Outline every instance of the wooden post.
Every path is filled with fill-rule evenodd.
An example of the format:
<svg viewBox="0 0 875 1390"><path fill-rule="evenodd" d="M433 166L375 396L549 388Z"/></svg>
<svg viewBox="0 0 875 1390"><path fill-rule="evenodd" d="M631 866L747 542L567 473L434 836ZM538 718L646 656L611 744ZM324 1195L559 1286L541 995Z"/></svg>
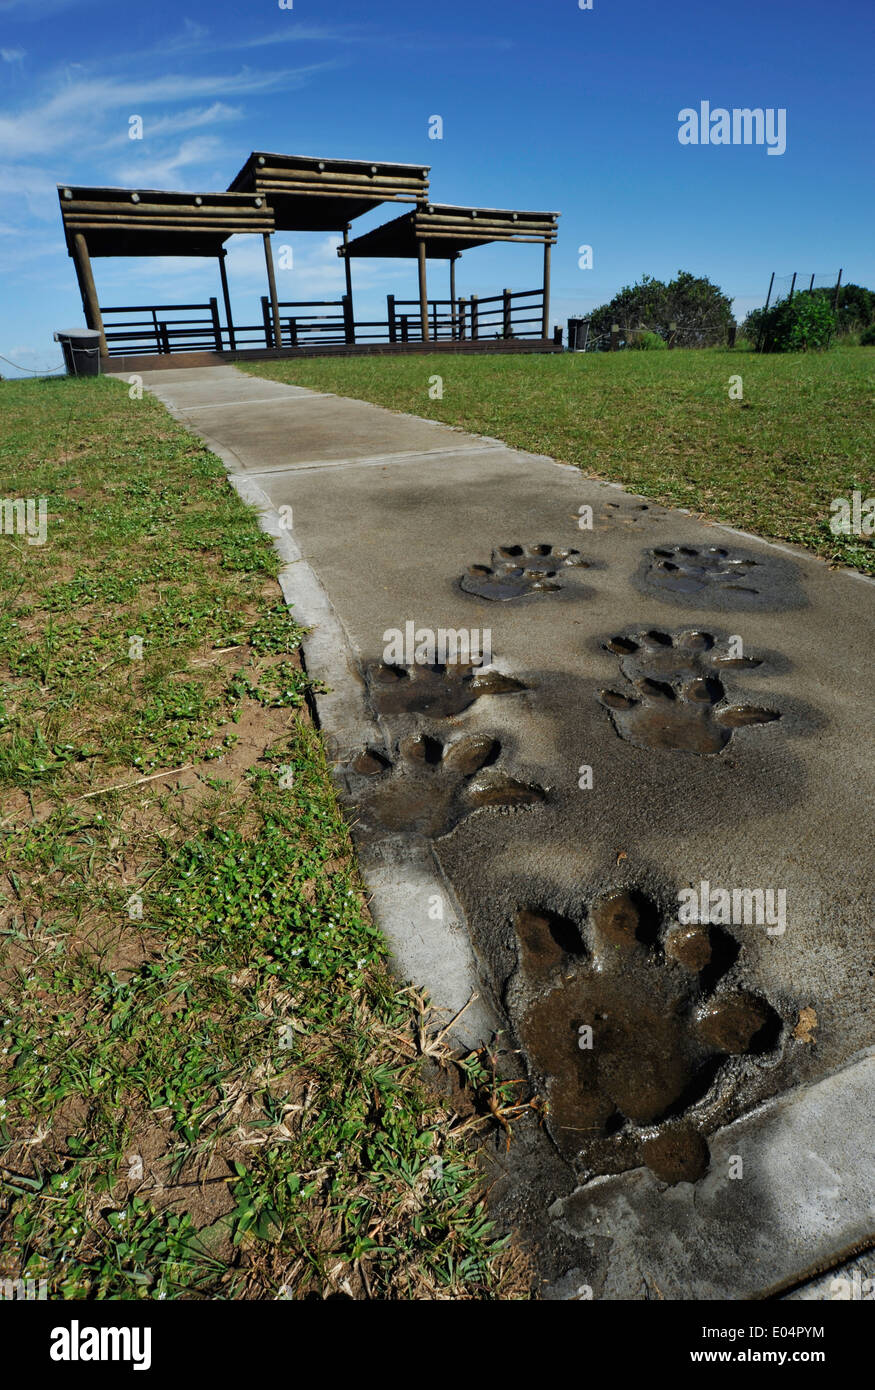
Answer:
<svg viewBox="0 0 875 1390"><path fill-rule="evenodd" d="M401 316L401 339L402 343L407 343L409 338L408 331L408 316L405 314Z"/></svg>
<svg viewBox="0 0 875 1390"><path fill-rule="evenodd" d="M264 232L263 238L271 305L274 346L278 348L281 347L281 326L279 318L279 307L270 233Z"/></svg>
<svg viewBox="0 0 875 1390"><path fill-rule="evenodd" d="M266 296L262 296L261 299L263 322L265 334L265 341L268 348L272 346L272 328L270 318L269 304Z"/></svg>
<svg viewBox="0 0 875 1390"><path fill-rule="evenodd" d="M347 252L348 244L348 234L349 228L348 224L343 230L344 261L346 285L346 295L350 304L350 315L354 324L354 318L352 308L352 296L351 263Z"/></svg>
<svg viewBox="0 0 875 1390"><path fill-rule="evenodd" d="M512 337L511 308L510 292L509 288L504 288L502 294L503 306L503 313L502 334L503 338L508 339Z"/></svg>
<svg viewBox="0 0 875 1390"><path fill-rule="evenodd" d="M673 349L676 343L677 323L673 321L669 323L669 329L668 348Z"/></svg>
<svg viewBox="0 0 875 1390"><path fill-rule="evenodd" d="M790 290L789 295L789 302L792 302L795 286L797 276L797 272L794 272L792 278Z"/></svg>
<svg viewBox="0 0 875 1390"><path fill-rule="evenodd" d="M772 290L774 282L775 276L774 270L771 275L770 283L764 308L766 310L768 309Z"/></svg>
<svg viewBox="0 0 875 1390"><path fill-rule="evenodd" d="M87 327L100 333L99 345L101 355L108 356L108 351L103 322L92 271L89 252L84 234L76 233L73 238L73 254Z"/></svg>
<svg viewBox="0 0 875 1390"><path fill-rule="evenodd" d="M619 339L620 329L617 323L611 325L610 340L610 351L617 351L619 347Z"/></svg>
<svg viewBox="0 0 875 1390"><path fill-rule="evenodd" d="M563 330L561 325L556 325L554 328L554 332L553 339L554 345L561 348L563 344Z"/></svg>
<svg viewBox="0 0 875 1390"><path fill-rule="evenodd" d="M838 275L835 292L834 303L834 313L837 313L838 309L839 295L843 270L840 268Z"/></svg>
<svg viewBox="0 0 875 1390"><path fill-rule="evenodd" d="M428 304L427 295L426 254L426 244L424 239L419 239L418 246L419 291L422 340L425 342L429 341Z"/></svg>
<svg viewBox="0 0 875 1390"><path fill-rule="evenodd" d="M456 296L455 273L455 262L457 258L454 254L450 259L449 268L450 298L451 312L450 311L451 329L451 338L455 341L456 335Z"/></svg>
<svg viewBox="0 0 875 1390"><path fill-rule="evenodd" d="M211 297L209 303L213 328L214 340L217 352L222 352L222 344L221 325L219 317L217 298Z"/></svg>
<svg viewBox="0 0 875 1390"><path fill-rule="evenodd" d="M231 350L236 350L236 340L232 316L228 282L225 264L226 252L224 247L218 256L220 274L229 340L229 346Z"/></svg>
<svg viewBox="0 0 875 1390"><path fill-rule="evenodd" d="M433 302L432 317L432 326L434 339L437 340L439 336L438 315L438 302L437 300Z"/></svg>
<svg viewBox="0 0 875 1390"><path fill-rule="evenodd" d="M397 332L395 302L395 296L391 294L387 294L387 306L388 328L389 340L391 344L397 342Z"/></svg>
<svg viewBox="0 0 875 1390"><path fill-rule="evenodd" d="M346 294L342 299L342 303L344 326L344 337L346 345L351 345L355 343L354 328L354 324L351 298Z"/></svg>
<svg viewBox="0 0 875 1390"><path fill-rule="evenodd" d="M731 320L729 325L728 334L728 344L729 348L734 348L736 343L737 328L738 326L735 320Z"/></svg>
<svg viewBox="0 0 875 1390"><path fill-rule="evenodd" d="M298 347L297 325L297 321L294 317L289 319L289 325L290 343L292 347Z"/></svg>
<svg viewBox="0 0 875 1390"><path fill-rule="evenodd" d="M471 326L471 338L475 340L479 338L479 297L472 294L470 302Z"/></svg>
<svg viewBox="0 0 875 1390"><path fill-rule="evenodd" d="M459 314L459 339L464 341L466 333L466 300L463 296L458 302Z"/></svg>
<svg viewBox="0 0 875 1390"><path fill-rule="evenodd" d="M549 324L550 292L551 256L551 246L549 242L545 242L544 246L543 295L542 328L542 338L548 338Z"/></svg>
<svg viewBox="0 0 875 1390"><path fill-rule="evenodd" d="M809 294L813 291L815 275L813 272L810 278L809 289Z"/></svg>

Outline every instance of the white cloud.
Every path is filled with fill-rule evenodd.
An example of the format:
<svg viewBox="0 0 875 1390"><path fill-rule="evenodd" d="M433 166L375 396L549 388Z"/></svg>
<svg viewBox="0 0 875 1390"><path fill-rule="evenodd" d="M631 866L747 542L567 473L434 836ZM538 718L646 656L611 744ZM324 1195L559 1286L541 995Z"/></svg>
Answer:
<svg viewBox="0 0 875 1390"><path fill-rule="evenodd" d="M0 50L0 59L9 63L21 63L26 55L26 51L21 48L8 48L2 47Z"/></svg>
<svg viewBox="0 0 875 1390"><path fill-rule="evenodd" d="M222 140L212 136L202 136L184 140L175 152L169 153L163 158L132 159L117 166L115 173L123 186L171 188L181 170L203 164L221 155L224 146ZM137 148L141 142L130 142L132 150ZM143 149L144 156L149 154L148 149Z"/></svg>
<svg viewBox="0 0 875 1390"><path fill-rule="evenodd" d="M117 110L133 114L153 104L179 102L194 97L227 96L293 89L304 85L316 74L336 64L324 63L298 68L258 73L246 66L235 74L217 74L168 76L152 79L121 80L100 78L77 78L62 85L49 98L27 110L11 115L0 115L0 152L18 156L52 154L74 145L94 146L95 126Z"/></svg>

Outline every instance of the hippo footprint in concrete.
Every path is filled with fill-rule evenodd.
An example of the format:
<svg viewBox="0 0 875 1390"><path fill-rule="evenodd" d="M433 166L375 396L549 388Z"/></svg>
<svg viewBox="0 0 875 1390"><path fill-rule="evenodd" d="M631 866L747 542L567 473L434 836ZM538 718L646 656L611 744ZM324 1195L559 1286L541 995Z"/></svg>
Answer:
<svg viewBox="0 0 875 1390"><path fill-rule="evenodd" d="M378 749L366 749L353 760L349 770L373 785L362 797L362 818L394 831L412 831L434 839L445 834L467 816L482 808L508 808L545 801L545 793L540 787L515 780L495 766L503 750L499 740L487 735L463 736L450 743L422 734L400 741L395 762Z"/></svg>
<svg viewBox="0 0 875 1390"><path fill-rule="evenodd" d="M434 716L450 717L461 712L482 696L519 692L527 688L523 683L498 671L460 662L455 664L440 663L404 665L381 663L370 668L366 676L372 701L377 711L381 714L422 713Z"/></svg>
<svg viewBox="0 0 875 1390"><path fill-rule="evenodd" d="M618 735L641 748L715 754L725 747L738 727L771 723L781 718L778 712L761 706L730 702L718 673L730 669L754 669L762 664L758 659L722 653L713 634L701 631L686 631L674 634L653 630L642 633L614 636L604 646L621 657L620 668L635 691L635 695L608 689L599 692L598 699L609 711Z"/></svg>
<svg viewBox="0 0 875 1390"><path fill-rule="evenodd" d="M549 1131L563 1156L575 1162L588 1143L608 1140L622 1130L627 1152L631 1140L633 1161L644 1162L664 1181L697 1180L708 1166L707 1145L687 1112L708 1094L725 1059L765 1051L775 1044L781 1021L767 1002L749 992L720 985L739 954L738 942L716 927L673 924L662 930L658 908L636 893L622 890L594 902L583 930L575 922L539 908L520 912L515 919L519 967L507 994L516 1029L537 1085L547 1094Z"/></svg>
<svg viewBox="0 0 875 1390"><path fill-rule="evenodd" d="M506 545L493 551L490 565L471 565L460 581L461 588L466 592L491 600L506 601L532 594L558 592L563 586L555 581L559 570L570 568L589 568L588 563L577 550L542 543Z"/></svg>
<svg viewBox="0 0 875 1390"><path fill-rule="evenodd" d="M656 548L650 552L651 562L647 577L657 587L679 593L696 593L714 588L751 596L759 594L757 571L760 567L757 560L721 546L699 547L677 545L672 547Z"/></svg>
<svg viewBox="0 0 875 1390"><path fill-rule="evenodd" d="M654 507L647 503L626 503L606 502L603 510L599 515L599 520L608 525L641 525L664 517L667 513L662 509Z"/></svg>

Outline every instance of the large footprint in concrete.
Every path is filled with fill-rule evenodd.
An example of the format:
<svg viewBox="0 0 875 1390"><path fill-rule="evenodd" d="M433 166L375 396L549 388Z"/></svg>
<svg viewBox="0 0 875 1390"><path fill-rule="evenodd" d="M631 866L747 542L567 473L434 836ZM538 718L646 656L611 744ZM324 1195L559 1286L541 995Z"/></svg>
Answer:
<svg viewBox="0 0 875 1390"><path fill-rule="evenodd" d="M761 1051L773 1043L780 1021L766 1001L748 992L718 986L738 954L738 944L719 928L674 924L661 931L658 909L638 895L624 890L605 896L592 906L585 929L542 909L521 911L515 919L519 966L510 994L520 1015L515 1026L535 1080L547 1094L549 1130L561 1152L572 1162L590 1140L604 1138L628 1122L646 1130L636 1138L637 1156L665 1181L696 1180L707 1168L707 1144L685 1113L710 1090L720 1065L726 1058Z"/></svg>
<svg viewBox="0 0 875 1390"><path fill-rule="evenodd" d="M394 762L379 749L366 749L354 759L349 769L373 785L362 797L362 818L394 831L412 831L433 839L444 835L468 815L482 808L508 808L545 801L545 793L541 787L515 780L495 766L502 752L500 741L488 735L467 735L448 743L423 734L401 740Z"/></svg>
<svg viewBox="0 0 875 1390"><path fill-rule="evenodd" d="M422 713L437 717L450 717L461 712L482 696L519 692L527 688L523 683L496 670L479 668L470 663L446 664L442 663L403 665L380 663L368 669L367 679L371 700L380 714Z"/></svg>
<svg viewBox="0 0 875 1390"><path fill-rule="evenodd" d="M657 630L612 637L604 646L620 657L620 669L634 689L634 694L608 689L599 692L597 699L609 710L618 735L637 746L650 749L686 751L704 755L719 753L728 743L738 727L772 723L780 718L779 712L762 706L731 702L718 673L734 669L754 669L763 664L755 658L721 655L715 636L705 631L685 631L673 634Z"/></svg>
<svg viewBox="0 0 875 1390"><path fill-rule="evenodd" d="M638 587L676 602L728 611L758 611L802 606L806 601L800 585L797 567L790 558L771 549L756 555L727 545L702 545L679 543L657 546L645 553L635 581Z"/></svg>
<svg viewBox="0 0 875 1390"><path fill-rule="evenodd" d="M540 543L505 545L493 551L490 565L471 565L460 581L461 588L466 592L491 600L506 601L534 594L557 592L563 587L554 581L561 568L588 568L589 564L577 550Z"/></svg>

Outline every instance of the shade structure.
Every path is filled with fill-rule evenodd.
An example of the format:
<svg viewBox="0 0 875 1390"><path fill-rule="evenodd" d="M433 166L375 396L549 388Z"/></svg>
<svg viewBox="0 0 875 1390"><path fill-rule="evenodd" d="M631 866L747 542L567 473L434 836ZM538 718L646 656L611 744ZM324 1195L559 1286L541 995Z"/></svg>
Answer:
<svg viewBox="0 0 875 1390"><path fill-rule="evenodd" d="M556 242L558 213L468 207L430 203L402 215L351 240L346 247L339 248L338 255L391 258L419 258L421 243L425 243L425 254L428 259L449 259L476 246L498 241L532 242L550 246Z"/></svg>
<svg viewBox="0 0 875 1390"><path fill-rule="evenodd" d="M453 263L463 252L476 246L498 242L519 242L542 244L544 259L543 304L541 332L546 339L549 317L550 251L557 238L558 213L523 211L427 203L343 244L337 254L348 262L351 257L415 258L418 262L420 317L423 341L429 338L426 260L447 259L451 264L451 298L455 314L455 279Z"/></svg>
<svg viewBox="0 0 875 1390"><path fill-rule="evenodd" d="M68 252L73 255L76 234L86 236L89 256L158 256L169 255L218 256L227 238L238 233L271 233L275 227L273 209L263 194L205 193L58 185L58 191Z"/></svg>
<svg viewBox="0 0 875 1390"><path fill-rule="evenodd" d="M419 203L428 199L428 166L254 152L229 186L229 192L255 194L265 197L274 211L276 229L294 231L333 231L343 228L352 220L387 201Z"/></svg>

